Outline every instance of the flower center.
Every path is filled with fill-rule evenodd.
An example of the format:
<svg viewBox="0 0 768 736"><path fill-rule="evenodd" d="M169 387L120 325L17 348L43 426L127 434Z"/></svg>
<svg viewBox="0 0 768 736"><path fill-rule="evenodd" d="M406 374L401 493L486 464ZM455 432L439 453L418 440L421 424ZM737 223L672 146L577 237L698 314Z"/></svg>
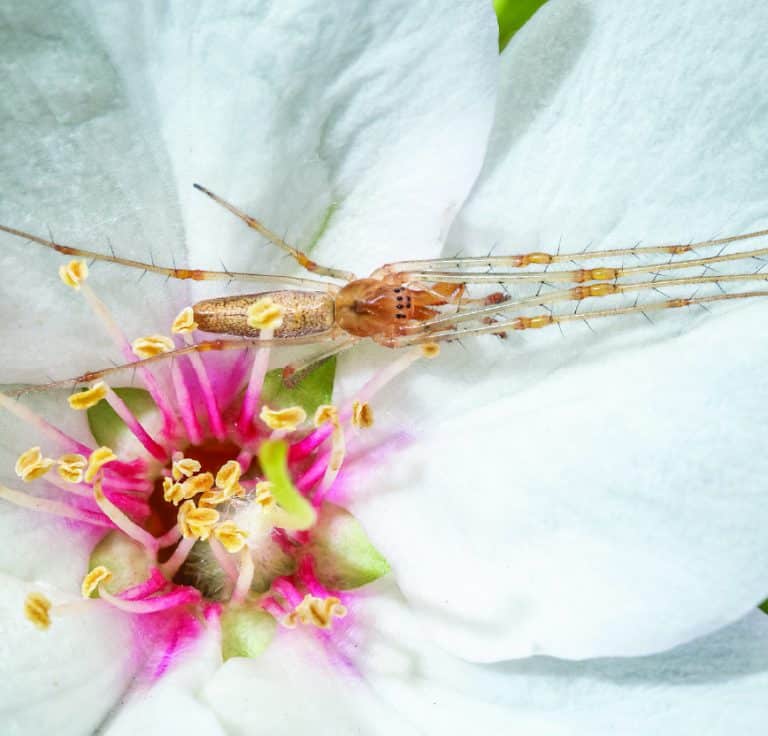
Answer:
<svg viewBox="0 0 768 736"><path fill-rule="evenodd" d="M152 410L146 416L134 406L127 391L100 381L68 397L69 408L87 414L92 431L106 408L122 429L114 440L131 435L140 452L128 456L100 438L98 448L78 441L10 397L0 394L0 406L39 430L45 441L21 453L14 469L23 483L44 492L38 496L0 486L0 499L103 529L105 533L92 552L88 569L79 572L83 596L140 616L164 612L176 615L184 632L216 619L222 632L224 652L253 656L261 634L278 624L288 628L331 629L351 611L349 591L387 573L388 567L352 516L335 503L343 491L343 469L357 434L374 424L369 399L416 360L437 354L431 345L404 353L374 377L344 406L326 404L333 383L316 388L326 401L318 401L303 385L295 386L297 401L272 406L265 387L269 349L244 341L240 358L225 368L212 356L192 351L151 366L139 365L137 372L161 426L152 429ZM195 321L189 307L170 326L175 338L154 334L128 341L105 305L85 282L89 271L84 263L74 262L61 269L61 279L86 299L127 358L140 359L173 351L179 339L184 347L194 346ZM249 325L269 342L282 318L281 307L265 297L249 315ZM73 602L52 606L43 594L31 593L25 605L25 616L42 629ZM183 636L174 636L172 646L183 646Z"/></svg>

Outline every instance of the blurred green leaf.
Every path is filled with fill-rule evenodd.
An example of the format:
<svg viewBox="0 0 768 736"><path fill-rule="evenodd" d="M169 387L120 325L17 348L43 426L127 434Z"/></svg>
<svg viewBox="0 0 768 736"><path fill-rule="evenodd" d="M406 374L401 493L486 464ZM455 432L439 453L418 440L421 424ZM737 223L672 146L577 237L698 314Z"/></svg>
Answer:
<svg viewBox="0 0 768 736"><path fill-rule="evenodd" d="M284 382L281 368L269 371L266 375L262 392L262 402L272 408L281 409L296 406L300 406L306 411L308 416L312 417L319 406L331 403L336 366L336 357L334 356L312 366L289 387Z"/></svg>
<svg viewBox="0 0 768 736"><path fill-rule="evenodd" d="M764 613L768 614L768 599L766 599L759 607Z"/></svg>
<svg viewBox="0 0 768 736"><path fill-rule="evenodd" d="M494 8L497 16L499 27L499 50L502 52L516 32L525 24L547 0L493 0Z"/></svg>

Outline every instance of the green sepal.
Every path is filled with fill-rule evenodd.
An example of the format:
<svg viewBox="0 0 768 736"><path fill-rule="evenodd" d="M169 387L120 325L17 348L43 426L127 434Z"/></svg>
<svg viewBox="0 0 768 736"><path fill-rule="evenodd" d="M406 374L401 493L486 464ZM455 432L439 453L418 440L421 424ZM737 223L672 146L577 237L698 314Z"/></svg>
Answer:
<svg viewBox="0 0 768 736"><path fill-rule="evenodd" d="M287 454L288 448L286 442L269 440L262 443L259 449L258 456L262 470L267 480L273 484L271 491L274 499L279 506L282 513L276 521L276 525L287 529L300 530L306 530L313 526L317 517L315 510L306 498L300 494L293 484L287 469Z"/></svg>
<svg viewBox="0 0 768 736"><path fill-rule="evenodd" d="M314 558L316 576L326 587L336 590L346 590L360 587L386 575L391 569L386 560L371 542L362 526L349 511L330 503L325 503L321 508L308 550Z"/></svg>
<svg viewBox="0 0 768 736"><path fill-rule="evenodd" d="M121 439L130 435L128 428L107 401L102 400L87 410L87 418L90 430L93 437L99 445L110 447L113 451L118 451ZM129 387L121 387L112 389L126 404L139 421L146 417L157 408L150 394L144 389Z"/></svg>
<svg viewBox="0 0 768 736"><path fill-rule="evenodd" d="M299 406L305 410L308 416L312 417L319 406L331 403L336 369L336 357L333 356L314 365L302 372L300 376L292 381L290 387L284 383L282 369L275 369L267 372L262 389L261 397L264 404L276 409L280 409Z"/></svg>
<svg viewBox="0 0 768 736"><path fill-rule="evenodd" d="M222 649L222 654L224 661L234 657L246 657L253 658L259 656L267 647L273 638L277 625L275 619L264 611L254 608L237 606L226 608L221 617Z"/></svg>
<svg viewBox="0 0 768 736"><path fill-rule="evenodd" d="M119 531L110 531L97 543L90 555L88 566L88 572L101 565L107 568L112 574L112 578L103 584L108 593L115 594L128 588L144 582L149 578L152 561L143 545L131 539ZM99 596L97 589L90 596L95 598Z"/></svg>
<svg viewBox="0 0 768 736"><path fill-rule="evenodd" d="M516 32L525 24L547 0L493 0L494 9L496 13L499 27L499 51L502 52Z"/></svg>

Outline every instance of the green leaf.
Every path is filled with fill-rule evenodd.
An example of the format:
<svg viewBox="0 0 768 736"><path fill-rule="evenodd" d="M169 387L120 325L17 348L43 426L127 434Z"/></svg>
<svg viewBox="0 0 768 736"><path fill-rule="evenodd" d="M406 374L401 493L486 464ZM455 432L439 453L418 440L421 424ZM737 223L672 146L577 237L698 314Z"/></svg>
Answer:
<svg viewBox="0 0 768 736"><path fill-rule="evenodd" d="M115 450L119 447L121 438L130 430L106 401L101 401L86 411L91 434L99 445L107 446ZM156 405L148 392L139 388L126 387L114 389L115 393L123 400L139 421L156 409Z"/></svg>
<svg viewBox="0 0 768 736"><path fill-rule="evenodd" d="M88 572L101 565L112 571L112 578L103 585L108 593L115 594L125 589L139 584L147 580L152 562L144 546L118 531L110 531L96 545L90 555L88 566ZM98 597L98 591L94 591L90 597Z"/></svg>
<svg viewBox="0 0 768 736"><path fill-rule="evenodd" d="M759 607L764 613L768 614L768 599L766 599Z"/></svg>
<svg viewBox="0 0 768 736"><path fill-rule="evenodd" d="M266 649L274 635L276 628L276 621L272 616L258 609L239 607L228 607L221 616L222 646L222 654L224 661L234 657L257 657Z"/></svg>
<svg viewBox="0 0 768 736"><path fill-rule="evenodd" d="M315 571L320 581L330 589L345 590L360 587L381 577L391 571L388 563L371 542L362 526L350 512L334 504L326 503L321 508L317 524L313 530L309 550L315 560Z"/></svg>
<svg viewBox="0 0 768 736"><path fill-rule="evenodd" d="M499 50L502 52L516 32L525 24L547 0L493 0L494 8L497 16L499 28Z"/></svg>
<svg viewBox="0 0 768 736"><path fill-rule="evenodd" d="M334 356L311 367L305 372L289 387L285 385L281 368L269 371L266 375L262 391L262 402L272 408L281 409L296 406L302 407L310 418L320 405L331 403L336 366L336 357Z"/></svg>
<svg viewBox="0 0 768 736"><path fill-rule="evenodd" d="M315 510L306 498L294 487L287 468L287 452L288 448L286 442L269 440L262 443L259 449L258 456L262 470L267 480L273 484L271 491L274 498L283 513L275 519L275 525L288 529L304 530L313 526L317 517Z"/></svg>

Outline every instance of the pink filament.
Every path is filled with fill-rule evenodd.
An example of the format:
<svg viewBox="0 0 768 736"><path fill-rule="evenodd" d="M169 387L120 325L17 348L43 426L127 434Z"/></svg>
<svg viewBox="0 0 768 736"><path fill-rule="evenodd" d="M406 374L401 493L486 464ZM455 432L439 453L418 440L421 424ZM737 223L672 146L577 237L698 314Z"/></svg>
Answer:
<svg viewBox="0 0 768 736"><path fill-rule="evenodd" d="M171 367L172 381L177 398L182 420L188 437L192 444L200 444L202 440L202 430L194 410L194 404L180 365L175 360Z"/></svg>
<svg viewBox="0 0 768 736"><path fill-rule="evenodd" d="M154 566L150 572L150 577L144 582L123 590L117 597L127 601L132 601L142 599L154 594L166 586L168 582L159 569Z"/></svg>
<svg viewBox="0 0 768 736"><path fill-rule="evenodd" d="M256 351L253 362L249 381L242 404L240 415L237 424L240 432L245 438L251 433L254 414L261 392L269 360L269 349L263 348Z"/></svg>
<svg viewBox="0 0 768 736"><path fill-rule="evenodd" d="M159 461L164 462L167 458L167 454L163 447L156 442L149 434L122 399L110 388L107 391L107 400L110 405L144 447L151 454Z"/></svg>

